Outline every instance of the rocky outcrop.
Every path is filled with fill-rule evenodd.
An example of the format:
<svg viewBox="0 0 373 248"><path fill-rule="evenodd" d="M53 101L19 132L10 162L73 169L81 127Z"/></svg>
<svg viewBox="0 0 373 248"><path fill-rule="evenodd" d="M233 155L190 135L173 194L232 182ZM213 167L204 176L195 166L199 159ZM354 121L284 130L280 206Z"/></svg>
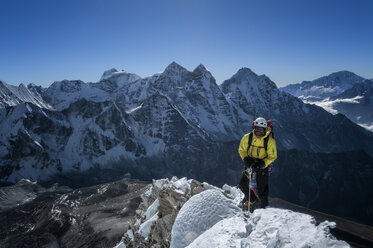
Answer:
<svg viewBox="0 0 373 248"><path fill-rule="evenodd" d="M193 196L205 190L207 184L203 184L193 179L189 180L185 178L178 179L177 177L174 177L170 180L166 179L154 180L148 190L141 196L142 202L137 210L134 218L131 223L129 228L123 238L122 242L128 247L169 247L171 239L171 232L173 224L179 211L186 201L190 199Z"/></svg>

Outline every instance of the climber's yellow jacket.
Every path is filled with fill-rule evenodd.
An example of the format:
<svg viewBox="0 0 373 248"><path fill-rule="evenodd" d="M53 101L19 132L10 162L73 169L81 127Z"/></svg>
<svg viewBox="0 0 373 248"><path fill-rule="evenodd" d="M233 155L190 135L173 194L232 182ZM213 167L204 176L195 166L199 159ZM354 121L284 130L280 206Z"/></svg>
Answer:
<svg viewBox="0 0 373 248"><path fill-rule="evenodd" d="M247 156L251 157L255 159L261 159L265 162L265 167L267 167L276 160L277 156L277 150L275 140L271 137L270 136L268 142L267 147L267 151L265 151L264 146L264 139L269 135L271 131L272 130L268 129L263 137L258 138L253 131L253 136L251 145L249 150L248 151L249 133L245 135L244 135L240 143L238 151L240 156L241 156L242 160Z"/></svg>

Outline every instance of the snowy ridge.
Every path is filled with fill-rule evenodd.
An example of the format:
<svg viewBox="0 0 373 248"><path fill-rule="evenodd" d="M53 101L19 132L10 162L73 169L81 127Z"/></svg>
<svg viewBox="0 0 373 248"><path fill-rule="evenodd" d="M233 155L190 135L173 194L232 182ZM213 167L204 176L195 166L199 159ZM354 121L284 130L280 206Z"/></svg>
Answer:
<svg viewBox="0 0 373 248"><path fill-rule="evenodd" d="M193 176L202 165L208 171L213 168L219 168L221 180L225 180L227 173L232 181L240 161L238 157L231 157L237 150L232 145L250 130L251 122L256 116L264 116L276 124L277 146L279 150L294 149L310 150L316 152L342 152L350 149L352 143L355 149L372 150L372 141L364 138L364 133L343 117L339 115L331 115L318 106L306 104L296 97L279 90L274 83L265 75L258 75L247 68L242 68L219 87L211 73L202 65L198 65L193 71L189 71L173 61L162 73L145 78L141 78L135 74L113 69L106 71L98 83L87 83L77 80L66 80L55 82L46 90L31 84L25 92L39 94L52 106L53 112L32 103L10 107L1 111L1 129L0 158L1 164L9 166L0 175L2 180L15 181L23 177L35 180L44 178L55 173L65 173L73 170L82 171L92 168L110 168L114 165L133 174L147 179L175 175ZM337 143L332 139L341 133L346 133ZM333 127L327 135L317 130L325 130L325 127ZM158 162L152 165L153 170L145 170L148 163ZM352 96L356 101L365 100ZM219 180L217 176L208 179ZM363 122L368 126L373 125L368 122ZM16 152L22 147L21 151L30 152ZM362 115L355 117L363 119Z"/></svg>
<svg viewBox="0 0 373 248"><path fill-rule="evenodd" d="M22 178L28 178L35 181L49 178L59 172L82 171L88 170L95 164L105 165L123 159L119 154L129 160L144 154L144 149L141 144L134 140L134 134L128 126L120 110L112 102L95 103L81 100L74 103L64 112L45 110L38 108L34 105L25 103L18 105L7 110L0 108L0 121L3 133L0 137L0 144L1 164L12 165L2 176L5 180L15 182Z"/></svg>
<svg viewBox="0 0 373 248"><path fill-rule="evenodd" d="M160 94L166 97L172 105L183 117L187 122L195 128L200 129L207 133L216 140L232 140L232 138L238 138L235 129L236 118L233 112L232 108L219 88L210 72L201 64L191 72L173 61L162 73L130 83L121 89L117 99L120 105L124 105L133 108L139 106L141 102L155 94Z"/></svg>
<svg viewBox="0 0 373 248"><path fill-rule="evenodd" d="M367 80L348 71L340 71L312 81L305 81L300 84L293 84L280 88L284 91L302 99L305 103L314 104L323 108L334 115L340 113L345 115L352 121L370 131L373 131L373 114L371 110L373 107L373 88L372 80Z"/></svg>
<svg viewBox="0 0 373 248"><path fill-rule="evenodd" d="M283 209L275 208L257 209L248 219L236 205L243 196L241 191L236 188L225 185L221 189L206 183L201 184L190 179L173 177L172 179L162 179L153 181L152 186L143 195L143 203L149 201L146 208L137 211L141 214L134 219L135 226L140 226L128 230L123 239L116 247L139 246L147 247L161 245L155 237L162 230L164 240L169 235L171 239L169 246L172 248L197 247L282 247L350 247L346 242L337 240L330 234L329 229L335 227L335 223L326 221L316 225L316 221L311 216ZM177 211L175 221L163 221L167 218L162 211L164 201L161 194L156 193L160 191L173 195L176 189L181 198L176 198L175 207L181 204L181 208ZM190 194L191 190L200 187L200 193ZM183 197L188 198L185 202ZM167 234L165 230L172 233Z"/></svg>
<svg viewBox="0 0 373 248"><path fill-rule="evenodd" d="M373 114L371 110L373 107L373 82L370 80L366 80L350 72L339 72L310 82L306 81L301 84L287 86L281 89L302 99L305 103L314 104L323 108L332 114L336 114L340 113L346 115L351 120L368 130L373 131Z"/></svg>
<svg viewBox="0 0 373 248"><path fill-rule="evenodd" d="M53 109L52 106L45 102L41 96L35 92L30 91L24 84L20 84L18 87L11 85L7 84L4 82L0 81L0 108L6 107L15 106L22 103L31 103L41 108L49 109Z"/></svg>
<svg viewBox="0 0 373 248"><path fill-rule="evenodd" d="M77 101L81 99L86 99L91 101L100 102L110 100L110 94L98 88L90 86L82 81L78 80L72 81L66 80L62 80L64 81L59 81L55 82L44 92L43 97L52 105L58 110L62 110L68 108L70 104Z"/></svg>
<svg viewBox="0 0 373 248"><path fill-rule="evenodd" d="M332 97L337 95L348 89L350 89L354 84L363 82L366 79L360 77L353 73L348 71L342 71L334 73L327 76L319 78L315 80L311 81L304 81L299 84L294 84L283 87L280 89L300 98L309 101L319 101L324 99L328 97Z"/></svg>
<svg viewBox="0 0 373 248"><path fill-rule="evenodd" d="M216 139L227 141L239 138L236 133L236 117L231 106L220 89L210 72L202 65L197 66L192 72L186 69L173 61L163 72L143 79L134 74L123 71L119 72L115 69L106 70L98 83L87 83L77 80L66 80L55 82L46 90L43 92L43 96L49 104L53 105L56 109L61 110L68 108L71 103L84 98L89 101L99 102L106 101L112 101L129 110L135 108L148 98L157 93L166 96L177 111L181 113L187 121L197 129L201 129Z"/></svg>

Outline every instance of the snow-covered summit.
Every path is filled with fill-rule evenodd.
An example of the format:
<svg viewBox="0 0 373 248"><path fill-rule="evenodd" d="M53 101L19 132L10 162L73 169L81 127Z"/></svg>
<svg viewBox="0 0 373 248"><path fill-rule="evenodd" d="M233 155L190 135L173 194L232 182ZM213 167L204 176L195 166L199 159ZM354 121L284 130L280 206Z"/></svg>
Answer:
<svg viewBox="0 0 373 248"><path fill-rule="evenodd" d="M277 89L277 88L276 84L272 81L265 75L258 75L248 68L241 68L231 78L223 82L222 87L224 89L228 87L232 84L236 84L236 87L248 87L262 89L270 90L273 89Z"/></svg>
<svg viewBox="0 0 373 248"><path fill-rule="evenodd" d="M361 83L355 83L352 87L337 95L332 97L330 97L321 101L313 102L312 103L322 107L332 114L336 114L341 113L347 116L351 120L368 130L373 131L373 81L369 80L366 80Z"/></svg>
<svg viewBox="0 0 373 248"><path fill-rule="evenodd" d="M276 109L278 109L277 105L281 102L288 102L293 100L281 94L274 82L264 75L258 75L256 74L248 68L242 68L229 79L223 82L220 87L225 96L239 112L241 130L247 130L247 120L252 120L257 116L266 116L266 118L273 118L271 112Z"/></svg>
<svg viewBox="0 0 373 248"><path fill-rule="evenodd" d="M331 74L327 76L321 77L312 81L304 81L299 84L291 84L280 89L304 100L311 101L319 101L331 97L335 96L352 87L354 84L363 82L365 79L351 72L347 71L339 71Z"/></svg>
<svg viewBox="0 0 373 248"><path fill-rule="evenodd" d="M42 95L46 90L47 89L41 86L39 86L33 83L29 83L27 86L28 89L32 92L37 95L42 96Z"/></svg>
<svg viewBox="0 0 373 248"><path fill-rule="evenodd" d="M129 73L124 70L119 71L114 68L111 69L107 70L103 73L103 74L100 80L100 82L109 80L110 81L117 81L118 86L121 86L127 83L130 83L137 80L141 78L141 77L136 74L132 73Z"/></svg>
<svg viewBox="0 0 373 248"><path fill-rule="evenodd" d="M117 69L113 68L112 69L106 70L103 74L100 80L100 81L108 78L113 75L113 74L118 72Z"/></svg>
<svg viewBox="0 0 373 248"><path fill-rule="evenodd" d="M167 66L163 72L163 74L170 76L177 76L181 74L189 72L188 71L188 70L177 63L175 62L173 62Z"/></svg>
<svg viewBox="0 0 373 248"><path fill-rule="evenodd" d="M245 81L255 81L258 76L256 73L255 73L250 69L246 67L244 67L240 69L232 76L232 78L239 79L245 79Z"/></svg>
<svg viewBox="0 0 373 248"><path fill-rule="evenodd" d="M336 114L340 113L345 115L350 119L356 123L371 131L373 130L373 115L371 109L372 109L373 95L371 88L371 80L367 80L349 71L339 71L312 81L304 81L299 84L291 84L280 89L297 97L298 97L306 103L314 104L323 108L332 114Z"/></svg>
<svg viewBox="0 0 373 248"><path fill-rule="evenodd" d="M193 71L195 73L201 72L208 71L204 65L203 64L199 64Z"/></svg>
<svg viewBox="0 0 373 248"><path fill-rule="evenodd" d="M147 247L164 246L175 248L193 247L197 248L218 247L280 247L350 247L346 242L337 240L330 234L329 229L337 227L335 223L326 221L317 225L315 220L312 216L279 208L256 209L249 218L236 206L243 196L241 191L235 187L224 185L222 189L206 183L200 183L192 179L174 177L170 180L166 179L154 180L151 187L142 196L143 201L137 211L138 215L134 219L121 242L115 247L136 247L143 246Z"/></svg>
<svg viewBox="0 0 373 248"><path fill-rule="evenodd" d="M193 73L198 74L203 74L208 73L212 76L209 70L202 64L198 65L193 71Z"/></svg>
<svg viewBox="0 0 373 248"><path fill-rule="evenodd" d="M108 93L96 87L93 87L87 84L80 80L64 80L62 81L56 81L44 92L43 96L46 101L52 105L58 110L67 109L70 105L70 104L83 98L88 99L94 101L102 101L109 100L110 98Z"/></svg>
<svg viewBox="0 0 373 248"><path fill-rule="evenodd" d="M60 110L68 108L70 104L81 99L97 102L110 101L114 101L120 93L123 87L128 87L132 83L142 78L135 73L128 73L125 71L117 71L115 68L105 71L99 82L93 83L86 83L80 80L68 80L56 81L43 92L42 97L57 109Z"/></svg>

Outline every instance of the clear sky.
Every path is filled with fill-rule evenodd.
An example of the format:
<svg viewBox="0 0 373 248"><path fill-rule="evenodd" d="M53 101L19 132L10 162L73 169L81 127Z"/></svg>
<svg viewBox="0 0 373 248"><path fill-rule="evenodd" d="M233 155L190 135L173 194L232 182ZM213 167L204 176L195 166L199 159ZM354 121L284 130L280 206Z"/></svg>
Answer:
<svg viewBox="0 0 373 248"><path fill-rule="evenodd" d="M373 0L258 0L254 1L248 0L237 1L229 0L81 0L0 0L0 79L15 85L32 82L46 87L55 81L66 79L80 79L86 82L97 82L104 71L111 68L122 69L144 77L163 71L173 60L191 71L201 63L215 76L218 84L229 78L242 67L248 67L258 74L266 74L279 86L314 79L341 70L348 70L366 78L373 78Z"/></svg>

